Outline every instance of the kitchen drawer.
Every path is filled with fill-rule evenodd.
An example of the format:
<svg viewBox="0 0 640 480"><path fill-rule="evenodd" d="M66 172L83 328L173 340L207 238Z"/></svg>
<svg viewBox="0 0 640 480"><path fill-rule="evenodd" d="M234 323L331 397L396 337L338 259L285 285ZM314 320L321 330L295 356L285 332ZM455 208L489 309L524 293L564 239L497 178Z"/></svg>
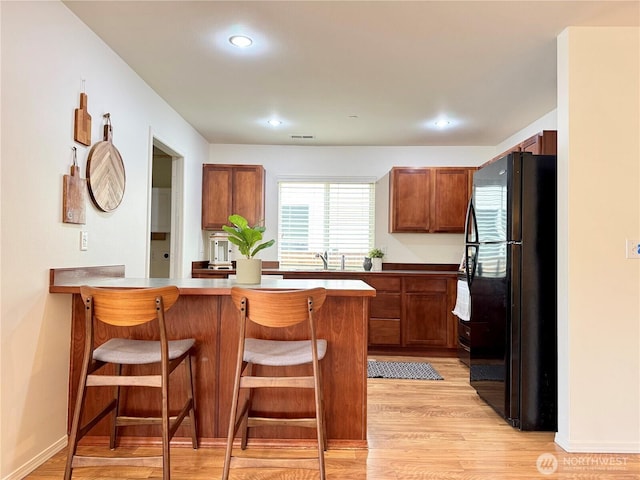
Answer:
<svg viewBox="0 0 640 480"><path fill-rule="evenodd" d="M401 317L401 293L395 293L377 292L376 296L370 299L370 317L381 318L391 318L396 319Z"/></svg>
<svg viewBox="0 0 640 480"><path fill-rule="evenodd" d="M398 346L401 344L400 329L400 319L388 319L370 318L369 323L368 345L393 345Z"/></svg>
<svg viewBox="0 0 640 480"><path fill-rule="evenodd" d="M394 277L371 275L365 275L363 279L365 282L377 290L386 291L395 291L400 292L401 288L401 277Z"/></svg>
<svg viewBox="0 0 640 480"><path fill-rule="evenodd" d="M410 293L416 292L419 293L447 293L447 288L448 278L441 277L439 278L429 278L407 277L404 279L405 292Z"/></svg>

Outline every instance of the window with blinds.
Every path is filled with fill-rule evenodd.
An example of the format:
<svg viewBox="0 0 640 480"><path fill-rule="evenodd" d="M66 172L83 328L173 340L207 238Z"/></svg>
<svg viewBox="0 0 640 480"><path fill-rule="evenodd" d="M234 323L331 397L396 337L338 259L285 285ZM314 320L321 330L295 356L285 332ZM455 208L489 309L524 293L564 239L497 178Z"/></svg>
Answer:
<svg viewBox="0 0 640 480"><path fill-rule="evenodd" d="M364 257L373 246L374 239L375 203L375 180L350 181L279 181L278 257L281 268L322 268L323 263L318 254L323 255L326 251L330 270L340 268L343 254L346 269L361 269Z"/></svg>

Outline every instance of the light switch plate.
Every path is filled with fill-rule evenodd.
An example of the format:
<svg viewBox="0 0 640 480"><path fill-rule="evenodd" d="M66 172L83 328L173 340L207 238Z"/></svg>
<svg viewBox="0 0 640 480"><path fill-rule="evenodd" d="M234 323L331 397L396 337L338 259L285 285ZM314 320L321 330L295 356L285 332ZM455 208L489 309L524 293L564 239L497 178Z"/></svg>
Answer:
<svg viewBox="0 0 640 480"><path fill-rule="evenodd" d="M640 240L634 240L626 239L626 259L640 259Z"/></svg>
<svg viewBox="0 0 640 480"><path fill-rule="evenodd" d="M86 231L81 231L80 240L80 251L84 251L88 250L88 232Z"/></svg>

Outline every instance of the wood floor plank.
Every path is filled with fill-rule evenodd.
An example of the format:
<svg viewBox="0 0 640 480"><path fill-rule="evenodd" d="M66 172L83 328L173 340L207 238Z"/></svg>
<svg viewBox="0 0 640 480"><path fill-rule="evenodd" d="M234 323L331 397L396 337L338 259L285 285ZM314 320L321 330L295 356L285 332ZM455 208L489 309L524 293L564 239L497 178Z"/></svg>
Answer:
<svg viewBox="0 0 640 480"><path fill-rule="evenodd" d="M624 454L571 454L565 452L553 442L554 434L547 432L522 432L512 428L478 397L468 381L468 370L456 358L429 358L428 360L445 379L438 381L369 379L368 385L368 450L330 449L326 454L327 479L340 480L536 480L548 478L552 480L640 480L640 455ZM224 450L220 448L201 448L195 451L188 447L173 447L171 460L173 480L207 480L221 478ZM161 469L120 467L107 469L77 468L72 477L77 480L132 480L161 478ZM232 471L230 480L297 480L318 479L318 473L313 471L272 469L268 470L247 469ZM62 451L25 478L36 480L61 479L67 452ZM146 447L122 448L117 449L130 454L156 454L158 449ZM85 453L104 454L105 447L81 447ZM377 356L379 360L415 361L416 357L400 357L388 358ZM281 451L263 449L267 453L277 456ZM303 450L300 455L308 455L310 450ZM556 471L544 470L555 467Z"/></svg>

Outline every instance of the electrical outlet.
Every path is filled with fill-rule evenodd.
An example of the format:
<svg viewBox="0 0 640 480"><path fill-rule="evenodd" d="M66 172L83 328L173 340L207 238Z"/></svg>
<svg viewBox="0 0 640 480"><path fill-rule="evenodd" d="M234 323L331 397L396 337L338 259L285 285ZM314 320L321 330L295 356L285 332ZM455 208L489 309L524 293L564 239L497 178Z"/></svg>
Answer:
<svg viewBox="0 0 640 480"><path fill-rule="evenodd" d="M640 259L640 241L627 239L626 242L626 259Z"/></svg>
<svg viewBox="0 0 640 480"><path fill-rule="evenodd" d="M81 231L80 240L80 251L84 251L88 250L88 232L86 231Z"/></svg>

